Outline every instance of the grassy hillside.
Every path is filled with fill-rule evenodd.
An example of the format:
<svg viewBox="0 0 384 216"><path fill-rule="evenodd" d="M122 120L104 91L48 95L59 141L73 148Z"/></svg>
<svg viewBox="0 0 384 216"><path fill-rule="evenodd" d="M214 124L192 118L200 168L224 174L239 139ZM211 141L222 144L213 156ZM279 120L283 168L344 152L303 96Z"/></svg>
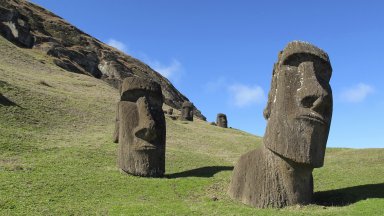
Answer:
<svg viewBox="0 0 384 216"><path fill-rule="evenodd" d="M230 179L232 167L241 154L261 145L261 138L237 130L219 128L202 121L188 122L173 121L167 118L167 136L166 177L161 179L142 178L119 173L116 164L116 144L112 143L112 135L116 102L118 97L117 91L99 80L79 74L69 73L53 65L51 59L33 50L20 49L0 37L0 92L13 102L13 106L0 105L0 215L157 215L336 215L379 215L384 209L384 149L327 149L325 167L314 170L314 178L317 204L306 206L295 206L282 209L254 209L229 199L226 192Z"/></svg>

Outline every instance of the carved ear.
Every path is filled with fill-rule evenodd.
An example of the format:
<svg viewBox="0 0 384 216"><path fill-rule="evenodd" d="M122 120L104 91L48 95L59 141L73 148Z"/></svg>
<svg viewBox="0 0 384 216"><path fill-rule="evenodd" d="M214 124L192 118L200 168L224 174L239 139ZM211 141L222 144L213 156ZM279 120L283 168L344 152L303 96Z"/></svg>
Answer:
<svg viewBox="0 0 384 216"><path fill-rule="evenodd" d="M264 109L263 114L264 117L267 121L269 118L270 114L270 110L268 106Z"/></svg>
<svg viewBox="0 0 384 216"><path fill-rule="evenodd" d="M276 70L277 66L278 63L275 63L273 69L271 85L270 92L269 90L267 105L263 112L263 115L266 120L268 120L270 116L274 103L274 99L276 95L277 81L277 74Z"/></svg>

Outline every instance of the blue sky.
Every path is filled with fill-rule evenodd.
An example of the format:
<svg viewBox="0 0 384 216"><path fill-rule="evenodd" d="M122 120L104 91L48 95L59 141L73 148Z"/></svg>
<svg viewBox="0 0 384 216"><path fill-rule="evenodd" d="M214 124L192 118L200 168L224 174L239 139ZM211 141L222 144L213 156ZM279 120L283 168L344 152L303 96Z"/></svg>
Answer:
<svg viewBox="0 0 384 216"><path fill-rule="evenodd" d="M354 148L383 147L384 99L383 95L384 77L383 65L384 61L384 1L336 0L313 1L309 0L275 1L229 0L197 0L191 1L169 0L111 0L107 1L81 0L54 1L50 0L31 0L50 10L89 34L143 61L164 75L205 114L209 121L214 121L218 112L227 113L229 126L263 136L266 124L262 116L270 86L273 63L277 60L277 54L289 41L296 40L307 41L323 49L329 54L333 69L331 82L334 98L334 113L327 147L350 147Z"/></svg>

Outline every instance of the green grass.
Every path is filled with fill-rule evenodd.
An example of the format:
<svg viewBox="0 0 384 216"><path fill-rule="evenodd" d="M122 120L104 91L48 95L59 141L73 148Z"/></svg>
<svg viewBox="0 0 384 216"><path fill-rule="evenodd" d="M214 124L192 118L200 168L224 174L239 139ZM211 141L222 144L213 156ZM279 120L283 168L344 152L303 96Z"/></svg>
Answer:
<svg viewBox="0 0 384 216"><path fill-rule="evenodd" d="M116 103L118 99L117 91L99 80L86 76L67 72L53 65L50 58L36 51L17 48L0 37L0 92L18 106L0 106L0 215L285 215L379 215L383 212L384 202L384 149L327 149L325 166L314 171L315 190L318 203L307 206L294 206L281 209L254 209L229 199L226 193L230 179L232 167L241 154L261 145L261 138L233 129L223 129L202 121L186 122L175 121L167 118L167 134L166 177L161 179L135 177L120 173L116 165L116 144L112 143L112 136Z"/></svg>

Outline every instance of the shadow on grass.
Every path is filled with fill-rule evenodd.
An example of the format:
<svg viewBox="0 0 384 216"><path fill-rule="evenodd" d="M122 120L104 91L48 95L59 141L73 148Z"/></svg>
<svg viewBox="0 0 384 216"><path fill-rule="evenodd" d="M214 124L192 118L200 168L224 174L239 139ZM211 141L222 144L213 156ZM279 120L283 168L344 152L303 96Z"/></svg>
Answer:
<svg viewBox="0 0 384 216"><path fill-rule="evenodd" d="M169 174L165 175L166 178L174 178L193 177L202 177L206 178L213 177L213 175L217 173L222 171L233 170L234 167L232 166L208 166L206 167L202 167L194 169L181 172L177 173Z"/></svg>
<svg viewBox="0 0 384 216"><path fill-rule="evenodd" d="M384 198L384 182L379 184L372 184L362 185L339 189L326 191L316 192L314 195L314 200L315 204L326 206L346 206L357 202L363 200L370 198Z"/></svg>
<svg viewBox="0 0 384 216"><path fill-rule="evenodd" d="M10 100L0 93L0 105L9 106L18 106L17 104Z"/></svg>

